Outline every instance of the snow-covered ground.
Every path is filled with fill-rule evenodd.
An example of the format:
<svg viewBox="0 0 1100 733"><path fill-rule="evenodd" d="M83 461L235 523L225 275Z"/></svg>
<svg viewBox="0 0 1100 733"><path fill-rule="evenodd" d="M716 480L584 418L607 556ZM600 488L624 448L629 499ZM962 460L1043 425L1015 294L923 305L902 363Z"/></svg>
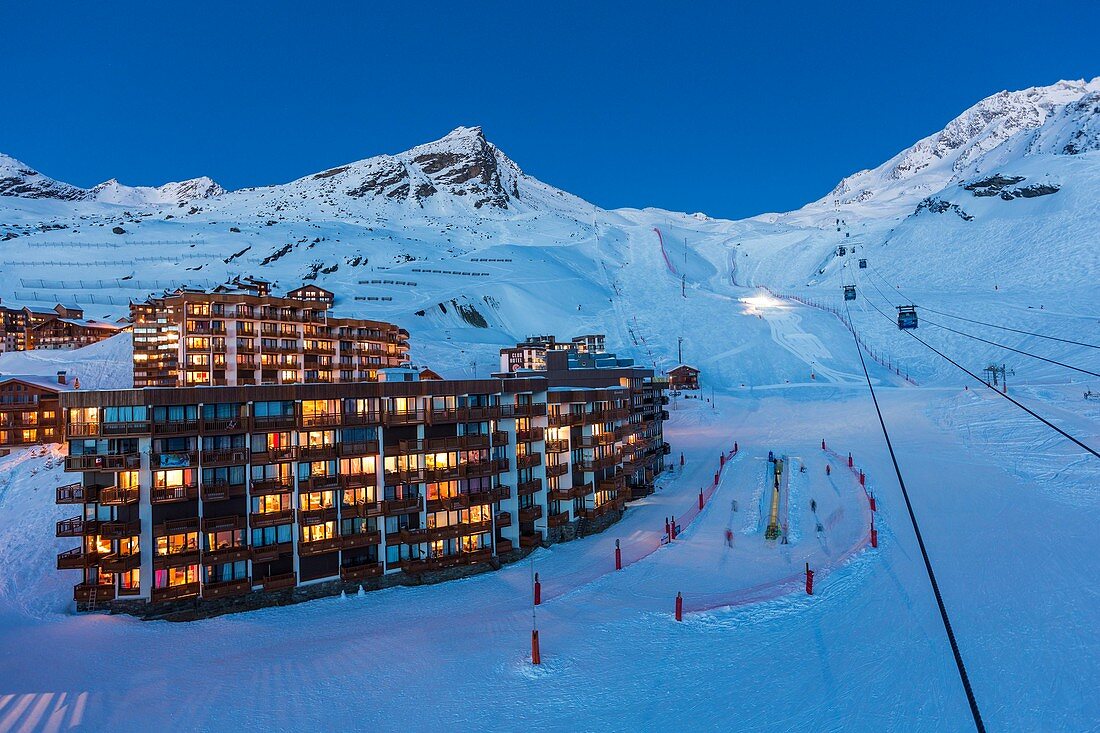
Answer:
<svg viewBox="0 0 1100 733"><path fill-rule="evenodd" d="M145 192L112 185L93 194L31 176L28 184L61 200L3 197L0 230L19 233L4 244L0 290L4 303L76 301L94 318L118 316L132 299L185 282L208 286L236 273L270 277L286 290L308 275L339 294L337 311L399 322L411 330L414 359L455 378L495 369L498 348L530 334L607 332L609 348L663 370L675 364L678 336L687 362L704 370L702 400L674 401L666 435L687 460L606 534L538 551L530 562L443 586L396 589L179 625L70 613L72 574L54 571L54 555L72 543L52 539L53 523L69 511L53 505L53 487L66 482L53 451L19 451L0 461L0 731L12 730L146 730L151 723L173 730L349 728L530 730L969 730L972 723L850 332L829 308L846 313L865 344L901 373L867 362L980 706L990 730L1097 730L1100 706L1091 692L1100 673L1098 462L895 328L895 305L922 305L919 336L973 371L1007 362L1010 394L1094 448L1100 444L1100 400L1081 399L1100 379L970 339L944 326L1100 373L1098 349L995 329L928 312L924 308L1088 344L1099 344L1100 139L1096 80L993 96L877 169L846 178L833 193L799 211L730 222L653 210L604 211L524 175L476 130L464 130L405 154L369 159L281 186L225 193L199 185ZM125 335L78 352L0 355L0 373L67 370L87 388L128 385L128 343ZM762 533L767 452L790 457L788 545L767 543ZM687 517L733 440L740 446L703 510L672 546L659 545L665 516ZM823 438L841 457L852 451L876 498L880 547L866 547L869 502L843 461L819 447ZM538 571L548 600L536 610L544 664L529 665L530 575ZM1009 180L1004 198L967 189L995 174ZM804 562L819 572L813 598L800 589ZM1014 193L1035 183L1060 187L1039 197ZM775 298L757 285L814 302L815 308ZM682 624L671 619L677 591L689 610ZM844 310L840 285L856 285L859 297ZM485 324L463 319L456 305L475 306ZM629 565L612 570L616 538ZM486 173L456 184L465 165ZM189 191L182 206L157 203Z"/></svg>
<svg viewBox="0 0 1100 733"><path fill-rule="evenodd" d="M4 460L0 515L0 557L9 558L0 585L0 730L61 730L76 722L89 730L145 730L150 719L171 730L338 728L364 725L384 730L423 730L463 724L489 730L647 730L660 719L691 730L967 730L970 716L866 389L847 377L860 368L849 334L831 314L801 305L764 306L731 318L731 331L764 328L776 338L760 342L762 363L781 363L784 353L821 357L824 343L838 378L797 385L760 373L755 386L717 391L716 401L678 400L671 407L668 438L687 463L661 480L659 493L634 507L608 533L538 551L530 562L443 586L402 588L184 624L69 613L69 579L52 570L53 556L66 542L42 538L67 509L53 506L52 489L64 475L26 450ZM1095 531L1100 515L1093 472L1061 473L1041 486L987 449L987 441L1011 440L1019 423L989 419L977 440L960 427L967 411L1006 412L996 396L960 388L895 386L883 369L873 368L885 414L977 695L991 730L1089 730L1100 711L1089 691L1100 670L1096 638ZM764 541L761 497L769 449L807 470L791 473L789 546ZM736 439L740 447L702 511L673 545L660 547L664 516L687 513ZM865 547L869 505L853 473L819 447L822 438L843 457L851 449L877 499L880 547ZM539 571L548 600L536 610L544 665L529 665L530 576ZM800 569L807 560L819 573L813 598L801 590ZM671 618L676 591L683 593L688 612L682 625ZM613 571L614 539L623 543L626 569ZM725 547L725 528L734 531L733 548Z"/></svg>

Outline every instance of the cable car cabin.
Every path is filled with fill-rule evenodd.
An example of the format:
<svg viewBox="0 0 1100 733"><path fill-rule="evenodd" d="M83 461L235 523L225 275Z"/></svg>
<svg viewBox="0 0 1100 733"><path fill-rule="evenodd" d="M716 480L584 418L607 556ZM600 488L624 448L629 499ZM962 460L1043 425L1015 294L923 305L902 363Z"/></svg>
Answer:
<svg viewBox="0 0 1100 733"><path fill-rule="evenodd" d="M845 301L852 301L856 300L856 289L854 285L847 286L843 286L843 293Z"/></svg>
<svg viewBox="0 0 1100 733"><path fill-rule="evenodd" d="M867 267L867 260L862 258L860 258L858 263L859 269L866 269Z"/></svg>
<svg viewBox="0 0 1100 733"><path fill-rule="evenodd" d="M914 329L918 327L918 318L916 313L915 306L898 306L898 319L897 321L899 329Z"/></svg>

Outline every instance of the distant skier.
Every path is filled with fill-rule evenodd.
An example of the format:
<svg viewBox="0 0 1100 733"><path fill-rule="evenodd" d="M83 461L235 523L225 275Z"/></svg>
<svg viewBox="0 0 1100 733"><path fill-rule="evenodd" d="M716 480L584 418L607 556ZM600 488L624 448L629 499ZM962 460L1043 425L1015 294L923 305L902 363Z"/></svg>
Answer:
<svg viewBox="0 0 1100 733"><path fill-rule="evenodd" d="M680 467L683 468L685 464L685 458L683 452L681 452L680 457L679 464L680 462Z"/></svg>
<svg viewBox="0 0 1100 733"><path fill-rule="evenodd" d="M826 467L826 474L827 476L831 475L831 468L829 464L827 464Z"/></svg>
<svg viewBox="0 0 1100 733"><path fill-rule="evenodd" d="M733 548L733 534L731 529L727 528L725 531L726 543L728 547Z"/></svg>
<svg viewBox="0 0 1100 733"><path fill-rule="evenodd" d="M812 512L816 513L816 507L817 509L816 500L812 499L811 502L811 508Z"/></svg>

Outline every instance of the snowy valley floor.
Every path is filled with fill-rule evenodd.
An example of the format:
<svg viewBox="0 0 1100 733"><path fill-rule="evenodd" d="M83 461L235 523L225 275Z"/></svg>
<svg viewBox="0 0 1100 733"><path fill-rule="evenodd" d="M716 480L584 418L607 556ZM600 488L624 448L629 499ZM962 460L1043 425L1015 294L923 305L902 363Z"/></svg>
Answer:
<svg viewBox="0 0 1100 733"><path fill-rule="evenodd" d="M529 561L452 584L391 590L182 624L70 613L72 574L53 571L54 555L70 542L47 539L66 508L53 506L53 487L66 481L54 461L22 452L0 461L0 731L130 730L435 730L458 727L494 731L787 730L966 731L973 725L850 335L828 314L802 307L765 314L776 348L797 356L810 345L822 375L808 384L779 383L718 393L716 405L694 400L673 403L667 433L675 461L683 450L687 465L662 477L657 494L630 507L622 521L604 534L538 551ZM1043 464L1041 479L1021 468L1037 445L1014 438L1023 427L1005 402L956 387L905 387L875 367L881 406L989 730L1096 730L1100 706L1091 690L1100 675L1096 470L1061 472ZM791 457L789 545L764 541L766 456L769 450ZM740 446L703 511L671 546L659 546L664 517L689 510L736 439ZM852 451L876 497L880 546L865 547L870 512L866 497L842 461L820 450L822 437L842 456ZM539 571L547 600L537 610L543 665L529 664L530 575ZM801 590L801 569L807 560L819 573L812 598ZM627 568L613 571L614 539L622 540ZM679 624L671 615L678 590L689 612ZM980 437L967 431L973 414L981 420Z"/></svg>

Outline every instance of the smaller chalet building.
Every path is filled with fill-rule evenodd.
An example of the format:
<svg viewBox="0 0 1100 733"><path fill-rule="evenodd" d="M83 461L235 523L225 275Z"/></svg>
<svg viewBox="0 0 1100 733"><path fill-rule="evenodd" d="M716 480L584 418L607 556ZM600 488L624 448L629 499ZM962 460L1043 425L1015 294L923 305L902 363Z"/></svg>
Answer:
<svg viewBox="0 0 1100 733"><path fill-rule="evenodd" d="M673 390L699 390L699 378L700 370L686 364L682 364L669 371L669 387Z"/></svg>

